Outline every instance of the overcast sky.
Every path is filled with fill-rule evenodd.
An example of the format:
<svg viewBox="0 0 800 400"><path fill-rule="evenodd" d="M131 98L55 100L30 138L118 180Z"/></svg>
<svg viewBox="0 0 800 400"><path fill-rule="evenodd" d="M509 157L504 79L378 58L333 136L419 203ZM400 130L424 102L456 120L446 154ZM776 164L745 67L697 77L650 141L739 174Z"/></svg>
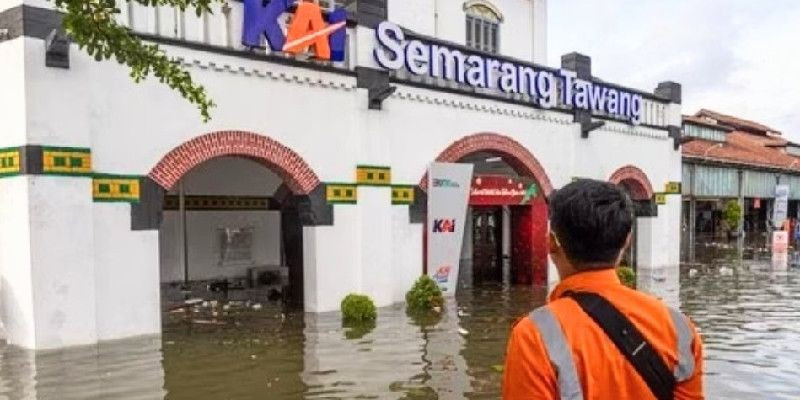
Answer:
<svg viewBox="0 0 800 400"><path fill-rule="evenodd" d="M779 130L792 140L800 142L800 0L550 0L548 4L548 65L559 66L561 55L575 50L592 57L592 75L608 81L649 91L660 81L673 80L683 84L683 114L690 114L702 107L760 122Z"/></svg>

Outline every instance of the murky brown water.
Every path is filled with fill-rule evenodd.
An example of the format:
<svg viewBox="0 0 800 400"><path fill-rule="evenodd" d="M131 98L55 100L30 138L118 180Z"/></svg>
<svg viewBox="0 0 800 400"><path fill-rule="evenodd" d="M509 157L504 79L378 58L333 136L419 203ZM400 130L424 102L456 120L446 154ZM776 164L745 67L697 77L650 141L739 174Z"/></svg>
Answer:
<svg viewBox="0 0 800 400"><path fill-rule="evenodd" d="M544 291L496 284L462 290L439 321L419 321L407 316L401 306L381 309L375 328L365 333L343 328L337 313L314 315L282 310L273 304L256 310L243 304L202 308L200 312L164 314L164 337L107 343L92 347L36 353L0 345L0 399L340 399L363 398L388 399L493 399L499 396L501 374L496 367L502 364L507 334L513 320L543 302ZM706 343L707 394L709 398L800 398L800 287L800 268L774 269L769 261L736 261L736 251L711 247L698 250L706 264L682 266L680 298L684 308L701 327ZM676 288L660 288L668 292Z"/></svg>

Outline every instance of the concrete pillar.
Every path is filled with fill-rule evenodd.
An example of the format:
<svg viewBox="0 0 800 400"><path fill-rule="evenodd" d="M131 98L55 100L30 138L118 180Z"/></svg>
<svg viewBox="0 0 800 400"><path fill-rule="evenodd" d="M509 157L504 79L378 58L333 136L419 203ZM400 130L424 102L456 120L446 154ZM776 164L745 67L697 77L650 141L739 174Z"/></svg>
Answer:
<svg viewBox="0 0 800 400"><path fill-rule="evenodd" d="M359 234L360 240L357 252L360 258L360 287L359 291L370 296L378 307L389 305L393 303L393 276L391 256L392 252L392 215L391 188L385 187L359 186L358 191Z"/></svg>
<svg viewBox="0 0 800 400"><path fill-rule="evenodd" d="M507 206L502 206L502 242L501 246L502 250L502 256L507 259L511 257L511 250L512 242L511 238L512 234L511 229L511 209Z"/></svg>
<svg viewBox="0 0 800 400"><path fill-rule="evenodd" d="M342 299L349 293L361 291L361 259L358 253L360 245L360 214L357 205L339 204L333 206L334 225L330 226L303 226L303 264L304 306L306 312L321 312L338 310Z"/></svg>
<svg viewBox="0 0 800 400"><path fill-rule="evenodd" d="M27 348L44 349L93 343L97 341L96 316L93 211L91 177L82 177L39 175L25 175L4 179L0 184L0 198L4 199L0 209L0 218L9 229L4 229L0 236L0 264L2 268L2 287L0 291L3 323L6 329L9 343Z"/></svg>
<svg viewBox="0 0 800 400"><path fill-rule="evenodd" d="M737 251L740 257L743 256L744 238L744 215L745 211L744 192L744 172L741 170L737 170L738 174L737 191L738 189L737 201L740 208L741 212L738 223L737 247Z"/></svg>
<svg viewBox="0 0 800 400"><path fill-rule="evenodd" d="M658 206L658 213L657 217L637 218L637 237L638 255L637 284L639 289L657 296L671 303L677 303L677 298L679 274L679 246L674 245L680 241L680 213L682 200L680 196L667 196L666 204Z"/></svg>
<svg viewBox="0 0 800 400"><path fill-rule="evenodd" d="M689 192L689 209L688 239L689 262L695 262L696 233L697 206L695 194L696 164L689 164L690 171Z"/></svg>

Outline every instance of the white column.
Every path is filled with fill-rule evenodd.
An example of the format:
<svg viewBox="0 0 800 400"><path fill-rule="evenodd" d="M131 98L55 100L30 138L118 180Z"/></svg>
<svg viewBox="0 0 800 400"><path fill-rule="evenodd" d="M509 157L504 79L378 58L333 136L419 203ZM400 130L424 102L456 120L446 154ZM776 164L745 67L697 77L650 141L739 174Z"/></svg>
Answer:
<svg viewBox="0 0 800 400"><path fill-rule="evenodd" d="M159 230L131 231L131 216L129 203L94 203L94 261L96 273L96 294L97 330L98 340L111 340L137 336L159 334L161 330Z"/></svg>
<svg viewBox="0 0 800 400"><path fill-rule="evenodd" d="M360 240L359 231L359 213L356 205L338 204L334 206L334 226L308 226L303 228L304 305L306 312L322 312L339 310L341 301L348 293L361 291L361 259L358 253Z"/></svg>
<svg viewBox="0 0 800 400"><path fill-rule="evenodd" d="M402 257L406 256L402 254L392 255L392 216L391 189L386 187L358 186L358 203L360 239L358 252L360 258L361 292L370 296L378 307L386 306L393 303L394 284L392 270L392 256Z"/></svg>
<svg viewBox="0 0 800 400"><path fill-rule="evenodd" d="M512 239L511 238L512 234L511 227L511 211L509 206L503 206L502 209L502 256L507 258L511 256Z"/></svg>
<svg viewBox="0 0 800 400"><path fill-rule="evenodd" d="M668 195L667 204L658 206L658 216L637 218L638 235L636 244L638 248L637 261L637 289L647 292L660 298L671 304L678 304L679 256L680 225L681 197L677 195Z"/></svg>
<svg viewBox="0 0 800 400"><path fill-rule="evenodd" d="M10 232L0 233L0 265L2 269L2 317L10 343L35 350L93 343L97 341L95 286L94 243L92 217L91 178L85 177L39 176L21 176L2 180L0 191L16 197L4 200L0 216Z"/></svg>

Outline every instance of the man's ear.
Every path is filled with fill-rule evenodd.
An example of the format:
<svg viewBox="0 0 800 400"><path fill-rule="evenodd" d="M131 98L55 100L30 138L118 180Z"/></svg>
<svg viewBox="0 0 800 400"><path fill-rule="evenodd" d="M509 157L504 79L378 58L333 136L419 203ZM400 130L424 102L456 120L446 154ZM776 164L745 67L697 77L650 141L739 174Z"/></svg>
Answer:
<svg viewBox="0 0 800 400"><path fill-rule="evenodd" d="M547 236L548 240L548 250L549 254L554 255L559 253L560 252L560 248L556 239L553 232L551 230Z"/></svg>

